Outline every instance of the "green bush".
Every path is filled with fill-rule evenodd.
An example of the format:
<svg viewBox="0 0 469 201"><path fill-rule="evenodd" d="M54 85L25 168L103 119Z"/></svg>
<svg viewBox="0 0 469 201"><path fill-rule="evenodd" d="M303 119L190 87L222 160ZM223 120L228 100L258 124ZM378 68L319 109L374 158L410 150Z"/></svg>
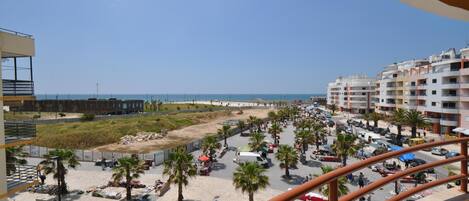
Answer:
<svg viewBox="0 0 469 201"><path fill-rule="evenodd" d="M66 115L66 114L62 112L60 113L59 114L60 117L65 117Z"/></svg>
<svg viewBox="0 0 469 201"><path fill-rule="evenodd" d="M93 114L83 114L80 118L81 121L93 121L95 119L95 115Z"/></svg>
<svg viewBox="0 0 469 201"><path fill-rule="evenodd" d="M37 114L35 114L34 116L33 114L33 119L37 119L41 118L41 115Z"/></svg>

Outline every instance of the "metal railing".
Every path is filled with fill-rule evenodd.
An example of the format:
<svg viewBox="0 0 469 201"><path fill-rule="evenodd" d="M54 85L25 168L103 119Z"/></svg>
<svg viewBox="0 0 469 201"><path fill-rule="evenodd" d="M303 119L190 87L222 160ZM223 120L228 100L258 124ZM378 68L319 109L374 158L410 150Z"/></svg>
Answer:
<svg viewBox="0 0 469 201"><path fill-rule="evenodd" d="M13 169L11 172L7 172L7 189L10 190L21 186L27 184L31 184L37 181L38 179L38 173L36 167L31 165L27 165L11 164L7 163L7 166Z"/></svg>
<svg viewBox="0 0 469 201"><path fill-rule="evenodd" d="M29 122L11 121L7 121L4 123L5 133L5 142L8 143L15 142L15 141L31 139L36 137L36 124L33 122Z"/></svg>
<svg viewBox="0 0 469 201"><path fill-rule="evenodd" d="M271 199L271 201L276 201L295 200L296 198L324 185L329 185L329 201L345 201L356 200L365 195L385 185L405 176L431 168L460 161L461 169L461 173L453 177L437 180L409 190L388 200L394 200L392 201L402 200L414 194L435 186L452 181L461 180L461 191L467 193L467 179L468 175L467 164L468 157L467 148L469 137L461 137L456 139L423 144L403 149L398 151L394 151L383 154L360 161L335 170L326 174L320 176L306 183L292 189ZM356 191L347 194L339 198L337 189L337 181L339 177L345 176L353 172L388 159L394 158L402 155L427 148L436 147L451 144L456 144L461 143L461 155L456 157L451 158L444 160L440 160L423 165L418 166L404 170L390 176L379 179L368 185Z"/></svg>
<svg viewBox="0 0 469 201"><path fill-rule="evenodd" d="M25 80L14 80L4 79L2 80L3 84L3 95L6 96L30 96L34 95L34 83L33 81Z"/></svg>
<svg viewBox="0 0 469 201"><path fill-rule="evenodd" d="M23 37L29 38L33 38L33 36L32 35L20 32L7 29L3 28L0 28L0 32L4 32L12 34Z"/></svg>

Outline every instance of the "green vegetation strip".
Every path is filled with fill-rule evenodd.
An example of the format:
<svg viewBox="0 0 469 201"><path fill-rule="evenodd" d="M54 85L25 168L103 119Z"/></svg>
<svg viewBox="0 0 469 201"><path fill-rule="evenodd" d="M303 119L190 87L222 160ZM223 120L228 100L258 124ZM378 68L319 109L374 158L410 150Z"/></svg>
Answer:
<svg viewBox="0 0 469 201"><path fill-rule="evenodd" d="M140 132L161 132L162 129L173 130L201 123L205 120L213 119L222 116L227 116L232 113L228 111L217 111L213 112L182 113L167 115L150 115L127 118L97 121L85 122L65 123L42 125L37 125L38 134L35 145L47 147L59 148L82 149L86 149L108 144L119 142L121 137L127 135L134 135Z"/></svg>

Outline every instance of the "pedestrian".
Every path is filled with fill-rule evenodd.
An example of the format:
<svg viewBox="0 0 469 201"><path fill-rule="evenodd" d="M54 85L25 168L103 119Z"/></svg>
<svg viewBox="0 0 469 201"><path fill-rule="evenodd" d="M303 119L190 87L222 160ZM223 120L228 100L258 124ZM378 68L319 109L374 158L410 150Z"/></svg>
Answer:
<svg viewBox="0 0 469 201"><path fill-rule="evenodd" d="M46 175L42 173L42 175L41 173L39 177L41 181L41 185L44 185L45 184L46 176Z"/></svg>
<svg viewBox="0 0 469 201"><path fill-rule="evenodd" d="M102 158L101 162L102 170L105 171L106 167L106 159L104 158Z"/></svg>
<svg viewBox="0 0 469 201"><path fill-rule="evenodd" d="M364 175L361 171L358 179L359 188L363 188L365 184L364 177Z"/></svg>

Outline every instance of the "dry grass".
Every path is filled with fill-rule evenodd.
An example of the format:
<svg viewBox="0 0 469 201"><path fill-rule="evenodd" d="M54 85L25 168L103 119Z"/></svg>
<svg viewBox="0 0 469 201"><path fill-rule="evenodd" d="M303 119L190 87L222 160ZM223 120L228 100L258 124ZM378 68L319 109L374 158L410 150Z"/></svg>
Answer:
<svg viewBox="0 0 469 201"><path fill-rule="evenodd" d="M154 115L117 119L88 122L64 123L49 125L38 125L38 135L35 144L41 146L57 148L87 149L118 142L123 135L134 135L138 132L142 131L153 132L159 132L163 129L170 130L178 129L192 125L199 124L218 117L230 115L232 113L225 111L217 111L215 112L183 113L168 115Z"/></svg>

